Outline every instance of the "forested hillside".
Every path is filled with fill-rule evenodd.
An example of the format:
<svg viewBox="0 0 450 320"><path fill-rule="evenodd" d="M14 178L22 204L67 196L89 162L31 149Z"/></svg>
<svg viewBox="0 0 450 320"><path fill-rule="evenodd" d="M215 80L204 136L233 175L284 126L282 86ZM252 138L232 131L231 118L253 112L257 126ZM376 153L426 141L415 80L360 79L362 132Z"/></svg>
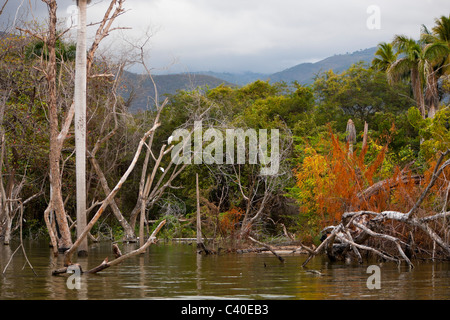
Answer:
<svg viewBox="0 0 450 320"><path fill-rule="evenodd" d="M197 88L214 88L222 84L232 86L233 84L221 79L212 76L199 74L172 74L168 75L154 75L153 78L156 85L157 91L160 96L173 95L177 93L177 91L191 91ZM129 104L129 112L135 112L141 110L147 110L153 108L154 104L152 100L147 97L155 97L155 87L153 83L148 77L147 75L140 75L130 72L124 71L119 93Z"/></svg>
<svg viewBox="0 0 450 320"><path fill-rule="evenodd" d="M155 75L153 76L160 95L173 94L180 90L190 90L200 87L208 87L212 89L222 84L230 86L244 86L258 80L265 81L270 81L270 83L283 82L290 83L296 81L303 85L311 85L319 74L326 71L332 70L337 73L341 73L347 69L353 64L361 62L365 63L369 65L377 48L370 48L351 53L341 54L332 56L314 63L302 63L293 67L271 74L265 74L249 72L238 73L202 72L195 72L183 74ZM133 98L130 102L130 111L145 110L151 105L147 98L149 96L154 96L154 85L147 77L125 71L123 82L124 86L120 92L122 96L127 99L131 96Z"/></svg>

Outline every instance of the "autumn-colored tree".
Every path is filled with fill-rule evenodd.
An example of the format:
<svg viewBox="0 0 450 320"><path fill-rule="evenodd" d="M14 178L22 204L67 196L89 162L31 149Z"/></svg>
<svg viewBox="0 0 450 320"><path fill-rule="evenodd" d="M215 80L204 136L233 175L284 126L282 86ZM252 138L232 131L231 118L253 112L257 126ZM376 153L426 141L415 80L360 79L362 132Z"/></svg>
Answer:
<svg viewBox="0 0 450 320"><path fill-rule="evenodd" d="M234 207L229 210L220 214L219 220L219 224L220 230L221 231L223 235L229 235L236 231L237 230L239 226L244 213L244 211L240 208L239 208Z"/></svg>

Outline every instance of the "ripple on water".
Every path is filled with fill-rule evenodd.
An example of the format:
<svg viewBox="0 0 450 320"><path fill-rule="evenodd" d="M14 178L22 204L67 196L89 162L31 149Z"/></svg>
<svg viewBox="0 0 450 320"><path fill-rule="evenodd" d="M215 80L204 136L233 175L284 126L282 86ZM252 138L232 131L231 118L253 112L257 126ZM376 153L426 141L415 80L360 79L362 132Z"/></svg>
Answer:
<svg viewBox="0 0 450 320"><path fill-rule="evenodd" d="M420 263L411 271L404 268L399 270L395 264L385 263L381 268L381 290L368 290L366 283L369 275L365 272L368 265L348 265L337 263L329 263L326 258L317 257L312 259L308 265L310 269L321 270L324 276L317 276L306 273L301 266L306 257L299 255L287 256L284 265L270 255L247 254L239 255L232 254L209 256L198 256L192 246L184 245L161 245L153 248L144 255L107 269L97 274L82 276L82 290L68 290L66 283L67 277L51 277L51 271L63 262L53 259L47 242L27 244L28 255L40 277L35 277L28 268L23 269L25 262L19 254L14 257L4 276L0 276L0 299L255 299L268 300L283 299L450 299L449 281L450 263ZM99 243L89 256L80 262L84 269L96 266L107 256L111 256L111 243ZM0 245L0 270L4 269L12 250Z"/></svg>

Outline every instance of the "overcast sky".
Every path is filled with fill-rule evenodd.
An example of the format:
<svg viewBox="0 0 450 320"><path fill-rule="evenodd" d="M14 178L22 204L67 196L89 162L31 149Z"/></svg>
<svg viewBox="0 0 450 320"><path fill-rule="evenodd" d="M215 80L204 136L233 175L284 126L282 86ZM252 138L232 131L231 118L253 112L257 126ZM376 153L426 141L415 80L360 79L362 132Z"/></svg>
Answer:
<svg viewBox="0 0 450 320"><path fill-rule="evenodd" d="M190 72L199 71L238 72L249 71L265 73L273 73L303 62L314 62L332 55L350 52L375 46L382 41L391 41L395 34L404 34L418 39L422 23L431 28L435 18L450 14L450 0L241 0L125 0L125 8L129 10L116 20L116 26L133 28L120 33L111 34L108 50L119 51L125 46L122 37L136 42L149 27L153 35L148 46L149 54L148 62L158 73L169 72ZM0 20L10 22L32 4L34 17L44 19L47 11L38 0L10 0ZM110 0L92 0L88 8L88 21L94 22L100 20ZM59 17L62 21L70 16L73 0L58 0ZM379 21L376 11L367 10L371 5L379 9ZM369 28L367 24L368 20L370 25L377 28ZM33 19L29 14L26 19Z"/></svg>

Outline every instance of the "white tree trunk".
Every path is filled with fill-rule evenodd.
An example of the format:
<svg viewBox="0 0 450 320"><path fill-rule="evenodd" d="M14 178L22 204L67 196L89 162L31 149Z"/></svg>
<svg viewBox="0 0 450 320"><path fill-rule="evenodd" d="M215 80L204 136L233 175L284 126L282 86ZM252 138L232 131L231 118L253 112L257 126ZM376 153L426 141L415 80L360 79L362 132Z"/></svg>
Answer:
<svg viewBox="0 0 450 320"><path fill-rule="evenodd" d="M79 18L77 28L76 69L75 74L75 92L74 96L75 110L75 137L76 159L76 184L77 236L78 238L86 227L86 84L87 80L86 69L87 64L86 51L86 20L87 0L78 0ZM79 246L78 251L78 255L87 255L88 246L86 237Z"/></svg>

